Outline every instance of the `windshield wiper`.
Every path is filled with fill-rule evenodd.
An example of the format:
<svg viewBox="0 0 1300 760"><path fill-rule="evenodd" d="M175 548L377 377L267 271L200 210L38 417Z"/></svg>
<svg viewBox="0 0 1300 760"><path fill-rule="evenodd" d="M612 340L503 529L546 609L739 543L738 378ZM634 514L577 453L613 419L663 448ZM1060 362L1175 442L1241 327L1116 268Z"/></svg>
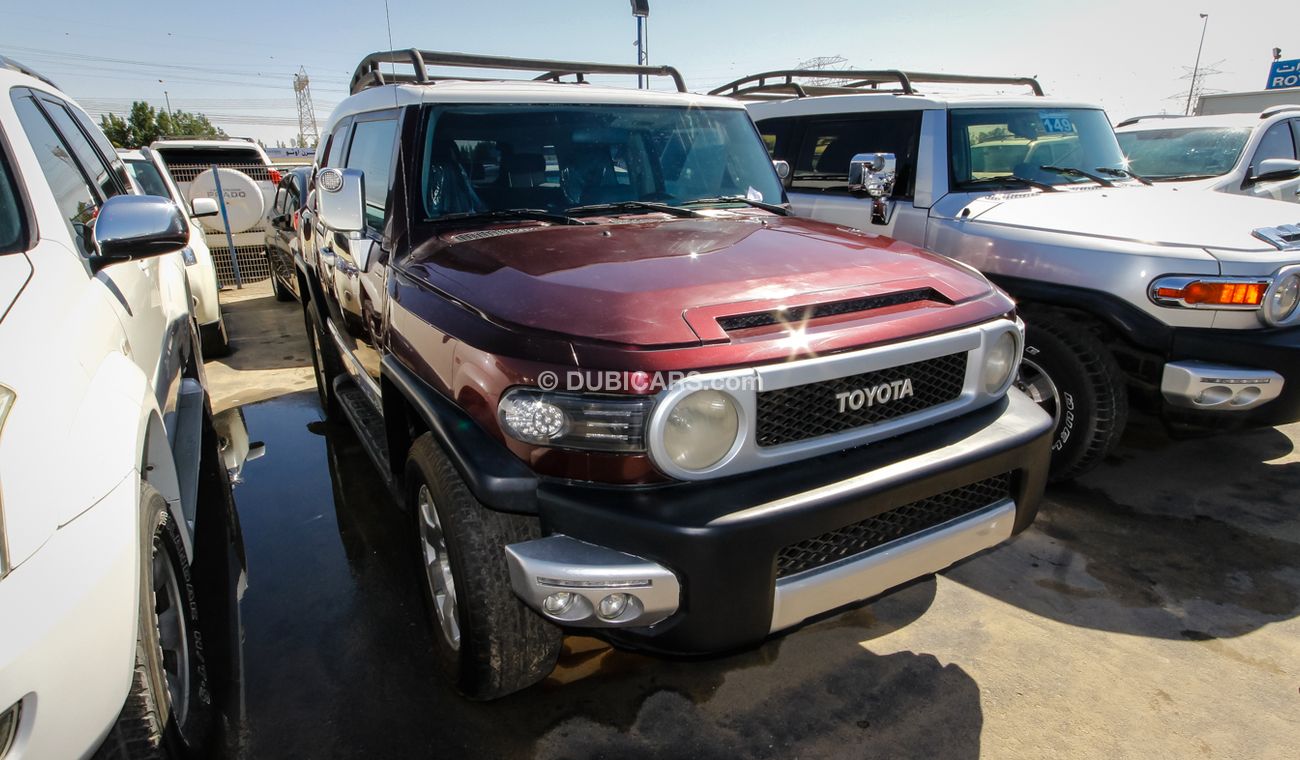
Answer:
<svg viewBox="0 0 1300 760"><path fill-rule="evenodd" d="M1041 165L1039 170L1055 172L1065 176L1080 177L1088 179L1097 183L1105 187L1114 187L1114 183L1110 180L1096 174L1084 171L1075 167L1062 167L1051 165Z"/></svg>
<svg viewBox="0 0 1300 760"><path fill-rule="evenodd" d="M990 177L974 179L961 183L964 185L1002 183L1012 182L1042 190L1049 192L1059 192L1058 188L1050 184L1012 174Z"/></svg>
<svg viewBox="0 0 1300 760"><path fill-rule="evenodd" d="M1126 169L1107 167L1098 167L1097 171L1109 176L1134 179L1144 185L1149 186L1153 184L1151 180Z"/></svg>
<svg viewBox="0 0 1300 760"><path fill-rule="evenodd" d="M593 204L571 207L566 210L567 215L606 212L650 211L664 213L683 218L691 218L703 216L697 211L669 204L645 201L625 201L611 203Z"/></svg>
<svg viewBox="0 0 1300 760"><path fill-rule="evenodd" d="M483 211L459 212L441 215L429 221L436 223L458 221L517 220L532 220L549 222L566 225L585 225L590 223L562 214L555 213L542 209L518 208Z"/></svg>
<svg viewBox="0 0 1300 760"><path fill-rule="evenodd" d="M711 205L727 203L742 203L783 216L790 215L790 210L783 206L755 200L742 196L722 196L710 198L702 198L684 202L680 206L703 205Z"/></svg>
<svg viewBox="0 0 1300 760"><path fill-rule="evenodd" d="M1206 174L1184 174L1180 175L1156 176L1149 178L1157 182L1197 180L1211 178L1220 175Z"/></svg>

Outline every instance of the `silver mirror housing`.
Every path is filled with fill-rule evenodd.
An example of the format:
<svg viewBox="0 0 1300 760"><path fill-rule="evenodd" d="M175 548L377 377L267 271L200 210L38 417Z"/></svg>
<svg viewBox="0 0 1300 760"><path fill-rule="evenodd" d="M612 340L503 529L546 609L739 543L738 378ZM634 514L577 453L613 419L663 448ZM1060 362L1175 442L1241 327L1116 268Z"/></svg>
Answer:
<svg viewBox="0 0 1300 760"><path fill-rule="evenodd" d="M364 179L362 170L354 169L325 168L319 172L316 179L318 211L322 223L333 231L345 233L360 232L365 228L364 203Z"/></svg>
<svg viewBox="0 0 1300 760"><path fill-rule="evenodd" d="M1300 174L1300 161L1292 159L1275 158L1261 160L1250 178L1254 181L1264 181L1288 179L1293 178Z"/></svg>
<svg viewBox="0 0 1300 760"><path fill-rule="evenodd" d="M119 195L108 199L100 209L93 226L93 240L97 255L91 258L91 267L96 270L117 262L162 255L180 250L189 243L189 225L177 205L171 200L156 196L140 195Z"/></svg>
<svg viewBox="0 0 1300 760"><path fill-rule="evenodd" d="M892 195L897 176L895 155L891 153L863 153L854 155L850 162L848 178L848 185L850 192L863 192L873 198L887 198Z"/></svg>
<svg viewBox="0 0 1300 760"><path fill-rule="evenodd" d="M783 181L787 180L790 177L791 169L789 162L785 160L773 160L772 162L778 176Z"/></svg>
<svg viewBox="0 0 1300 760"><path fill-rule="evenodd" d="M215 198L205 197L196 197L191 202L191 206L192 216L196 218L203 218L218 215L220 212L219 207Z"/></svg>

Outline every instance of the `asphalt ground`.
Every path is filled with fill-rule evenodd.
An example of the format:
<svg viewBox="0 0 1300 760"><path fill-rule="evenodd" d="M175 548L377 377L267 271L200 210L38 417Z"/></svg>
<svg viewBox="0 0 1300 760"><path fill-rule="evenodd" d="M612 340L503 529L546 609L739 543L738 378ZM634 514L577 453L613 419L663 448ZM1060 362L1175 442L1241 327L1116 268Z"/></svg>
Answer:
<svg viewBox="0 0 1300 760"><path fill-rule="evenodd" d="M298 304L276 302L265 284L223 293L235 354L207 365L216 408L241 407L252 439L266 442L267 456L247 464L235 492L247 558L247 589L242 600L244 713L226 736L231 755L257 758L404 757L578 758L851 757L1300 758L1300 460L1295 449L1300 426L1174 441L1153 421L1135 417L1120 448L1104 465L1074 485L1052 488L1035 526L1012 541L903 588L740 653L705 659L665 659L620 652L589 638L568 637L559 668L545 683L495 703L477 704L459 699L434 672L408 519L387 501L383 486L350 429L321 419Z"/></svg>

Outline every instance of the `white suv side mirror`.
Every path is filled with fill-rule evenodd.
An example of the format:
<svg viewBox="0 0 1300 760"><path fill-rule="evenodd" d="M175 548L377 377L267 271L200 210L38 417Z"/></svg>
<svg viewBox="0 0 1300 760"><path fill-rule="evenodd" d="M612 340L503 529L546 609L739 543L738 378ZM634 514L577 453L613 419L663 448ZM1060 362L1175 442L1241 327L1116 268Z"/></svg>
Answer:
<svg viewBox="0 0 1300 760"><path fill-rule="evenodd" d="M191 202L191 206L192 216L196 218L202 218L214 216L220 213L219 207L215 198L205 197L196 197Z"/></svg>
<svg viewBox="0 0 1300 760"><path fill-rule="evenodd" d="M1300 160L1274 158L1261 160L1251 177L1251 181L1272 181L1289 179L1300 176Z"/></svg>
<svg viewBox="0 0 1300 760"><path fill-rule="evenodd" d="M349 233L358 233L365 229L364 188L364 178L362 170L354 169L325 168L319 172L316 179L317 199L319 206L318 213L323 224L334 232Z"/></svg>

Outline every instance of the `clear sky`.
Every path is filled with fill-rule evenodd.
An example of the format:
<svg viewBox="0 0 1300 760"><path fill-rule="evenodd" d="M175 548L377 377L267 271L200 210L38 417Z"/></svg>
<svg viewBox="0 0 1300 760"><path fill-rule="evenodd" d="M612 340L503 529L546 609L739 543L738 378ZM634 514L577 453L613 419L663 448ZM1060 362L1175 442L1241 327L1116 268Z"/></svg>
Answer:
<svg viewBox="0 0 1300 760"><path fill-rule="evenodd" d="M173 108L207 113L229 133L259 138L270 145L298 134L292 75L301 65L308 71L321 128L332 106L346 95L347 80L361 57L371 51L412 46L462 52L634 63L635 28L627 0L390 0L391 47L383 0L309 0L295 3L237 0L216 2L129 0L109 5L101 0L67 0L48 6L28 0L3 0L0 51L44 72L93 113L124 112L134 98L162 107L166 90ZM1039 77L1049 94L1101 103L1115 121L1139 113L1181 112L1189 81L1180 79L1193 64L1201 29L1200 11L1210 13L1202 61L1224 72L1207 78L1206 88L1230 91L1263 89L1274 46L1283 48L1283 58L1300 58L1300 4L1276 0L1236 0L1228 5L1202 0L985 0L981 2L808 0L650 0L650 62L677 65L692 90L703 91L750 72L787 67L818 56L841 56L856 67Z"/></svg>

